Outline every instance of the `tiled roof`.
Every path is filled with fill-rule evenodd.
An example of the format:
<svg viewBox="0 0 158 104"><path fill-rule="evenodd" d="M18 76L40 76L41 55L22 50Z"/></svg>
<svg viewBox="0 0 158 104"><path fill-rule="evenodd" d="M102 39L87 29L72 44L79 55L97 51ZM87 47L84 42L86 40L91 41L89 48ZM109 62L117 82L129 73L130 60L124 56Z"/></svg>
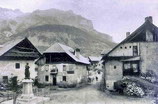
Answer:
<svg viewBox="0 0 158 104"><path fill-rule="evenodd" d="M76 51L74 49L70 47L59 43L56 43L53 45L45 51L43 52L46 53L66 53L67 54L77 62L86 64L90 64L89 60L87 59L89 58L86 58L80 54L79 53L79 57L76 57L74 53Z"/></svg>

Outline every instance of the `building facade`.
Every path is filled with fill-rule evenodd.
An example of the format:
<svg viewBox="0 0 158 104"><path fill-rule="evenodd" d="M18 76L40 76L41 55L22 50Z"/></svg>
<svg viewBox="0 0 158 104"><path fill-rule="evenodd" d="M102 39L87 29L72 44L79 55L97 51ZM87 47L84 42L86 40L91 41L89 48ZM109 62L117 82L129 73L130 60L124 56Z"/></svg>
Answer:
<svg viewBox="0 0 158 104"><path fill-rule="evenodd" d="M38 81L43 84L51 84L56 85L60 82L64 81L70 83L74 83L74 82L78 83L83 79L87 79L87 67L89 64L89 63L88 59L84 57L80 54L80 50L78 49L75 50L70 47L67 46L59 43L56 43L49 48L43 53L43 57L42 57L36 62L38 66Z"/></svg>
<svg viewBox="0 0 158 104"><path fill-rule="evenodd" d="M0 82L7 83L8 83L9 79L14 76L18 76L17 77L20 82L25 77L24 73L25 71L25 67L26 63L29 63L30 69L30 77L34 79L37 75L37 73L35 69L35 59L39 58L41 54L40 53L34 46L27 38L23 38L25 39L18 39L8 42L3 45L1 45L0 50Z"/></svg>
<svg viewBox="0 0 158 104"><path fill-rule="evenodd" d="M125 76L137 76L139 77L142 73L146 73L148 70L152 70L154 72L158 75L158 60L157 62L158 56L158 27L153 24L152 17L150 16L148 17L146 17L145 20L144 24L142 25L131 34L128 31L127 34L127 38L124 40L114 48L106 55L103 56L105 70L104 71L106 84L106 88L113 90L114 82L121 79Z"/></svg>

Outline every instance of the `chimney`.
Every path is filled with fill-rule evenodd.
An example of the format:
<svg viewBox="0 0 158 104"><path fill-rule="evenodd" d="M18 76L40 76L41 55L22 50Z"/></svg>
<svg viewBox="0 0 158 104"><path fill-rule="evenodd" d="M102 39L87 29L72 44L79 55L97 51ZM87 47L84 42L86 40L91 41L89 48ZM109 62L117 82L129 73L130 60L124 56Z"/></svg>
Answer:
<svg viewBox="0 0 158 104"><path fill-rule="evenodd" d="M149 16L145 18L145 22L148 21L152 23L153 23L153 21L152 16Z"/></svg>
<svg viewBox="0 0 158 104"><path fill-rule="evenodd" d="M126 36L127 38L130 34L130 32L126 32Z"/></svg>
<svg viewBox="0 0 158 104"><path fill-rule="evenodd" d="M75 55L78 59L80 56L80 50L81 49L77 48L75 50Z"/></svg>

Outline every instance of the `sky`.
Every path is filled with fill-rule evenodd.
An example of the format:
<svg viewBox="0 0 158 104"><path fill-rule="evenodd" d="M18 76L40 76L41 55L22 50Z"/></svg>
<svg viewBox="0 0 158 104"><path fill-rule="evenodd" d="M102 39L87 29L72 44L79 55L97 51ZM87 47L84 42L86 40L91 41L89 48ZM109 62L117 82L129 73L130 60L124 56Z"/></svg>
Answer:
<svg viewBox="0 0 158 104"><path fill-rule="evenodd" d="M0 0L0 7L14 9L19 9L23 12L31 12L38 9L43 10L47 9L54 8L67 11L67 10L71 10L75 13L81 15L86 18L92 21L95 29L100 32L108 34L112 36L115 42L119 42L126 38L126 32L131 32L131 33L137 28L144 23L144 18L148 16L152 16L154 24L158 26L158 0Z"/></svg>

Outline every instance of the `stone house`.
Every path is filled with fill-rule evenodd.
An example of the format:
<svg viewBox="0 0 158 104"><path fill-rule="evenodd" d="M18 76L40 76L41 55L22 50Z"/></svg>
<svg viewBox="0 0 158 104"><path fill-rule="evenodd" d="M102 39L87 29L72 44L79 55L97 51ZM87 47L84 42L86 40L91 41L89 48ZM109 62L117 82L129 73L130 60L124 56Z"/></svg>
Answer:
<svg viewBox="0 0 158 104"><path fill-rule="evenodd" d="M43 53L43 58L42 56L39 60L38 59L36 63L38 66L38 79L39 83L47 84L51 84L56 85L60 82L63 81L70 83L74 82L78 83L79 82L84 78L85 79L87 79L87 66L89 65L89 61L88 58L83 57L80 53L80 50L78 49L75 50L70 47L67 46L59 43L56 43L49 48Z"/></svg>
<svg viewBox="0 0 158 104"><path fill-rule="evenodd" d="M30 69L30 76L31 78L35 78L37 76L37 72L35 70L35 63L34 65L35 59L36 59L40 57L41 56L40 52L34 47L34 45L26 38L22 39L18 39L11 41L8 42L0 46L0 82L2 82L7 83L10 77L17 76L18 80L20 81L25 78L24 77L25 67L26 63L29 63Z"/></svg>
<svg viewBox="0 0 158 104"><path fill-rule="evenodd" d="M139 76L142 74L140 73L145 73L149 70L152 70L158 75L158 51L158 27L153 24L153 21L151 16L145 18L145 22L137 29L132 33L127 32L127 38L125 39L105 55L103 56L102 60L104 60L104 70L106 86L107 89L113 89L114 82L121 79L125 76Z"/></svg>

